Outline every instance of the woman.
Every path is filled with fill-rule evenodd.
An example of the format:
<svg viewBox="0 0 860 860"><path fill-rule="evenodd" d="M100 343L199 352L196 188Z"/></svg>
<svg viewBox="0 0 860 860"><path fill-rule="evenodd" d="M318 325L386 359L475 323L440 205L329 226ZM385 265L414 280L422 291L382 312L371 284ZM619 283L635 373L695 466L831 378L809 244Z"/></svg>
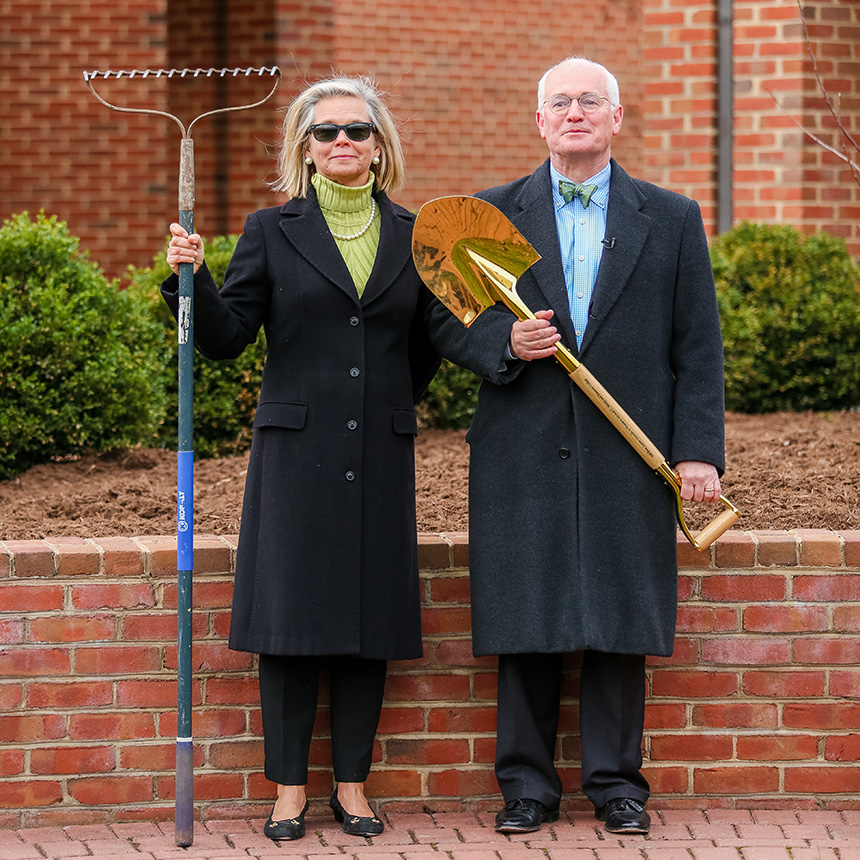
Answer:
<svg viewBox="0 0 860 860"><path fill-rule="evenodd" d="M265 328L268 350L257 411L241 521L229 647L258 653L266 776L278 784L278 797L264 830L275 841L303 836L309 748L316 710L320 657L329 658L332 750L335 787L329 803L345 832L368 837L384 830L363 794L383 697L387 660L421 657L413 446L417 425L413 404L439 366L421 322L428 297L411 260L412 215L385 195L402 184L404 165L396 125L375 87L365 78L334 77L309 85L286 111L275 189L291 196L290 202L249 215L219 293L205 265L202 240L174 223L167 258L175 273L184 261L195 264L195 339L200 352L211 358L235 358ZM178 280L174 275L161 288L175 314Z"/></svg>

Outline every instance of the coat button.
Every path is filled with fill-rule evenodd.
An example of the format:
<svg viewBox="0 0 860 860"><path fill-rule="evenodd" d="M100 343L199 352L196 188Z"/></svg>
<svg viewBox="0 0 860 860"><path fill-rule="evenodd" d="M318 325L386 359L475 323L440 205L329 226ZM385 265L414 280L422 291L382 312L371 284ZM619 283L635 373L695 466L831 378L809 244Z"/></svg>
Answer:
<svg viewBox="0 0 860 860"><path fill-rule="evenodd" d="M560 448L558 453L561 459L566 459L570 457L570 450L566 448Z"/></svg>
<svg viewBox="0 0 860 860"><path fill-rule="evenodd" d="M358 427L357 421L353 420L349 420L347 423L347 426L349 430L354 430Z"/></svg>
<svg viewBox="0 0 860 860"><path fill-rule="evenodd" d="M359 318L356 316L352 316L349 321L351 326L358 326L360 322Z"/></svg>
<svg viewBox="0 0 860 860"><path fill-rule="evenodd" d="M353 481L355 478L355 473L351 471L347 471L345 474L345 477L347 481Z"/></svg>
<svg viewBox="0 0 860 860"><path fill-rule="evenodd" d="M355 378L359 376L360 374L360 369L356 367L352 367L349 372L351 377Z"/></svg>

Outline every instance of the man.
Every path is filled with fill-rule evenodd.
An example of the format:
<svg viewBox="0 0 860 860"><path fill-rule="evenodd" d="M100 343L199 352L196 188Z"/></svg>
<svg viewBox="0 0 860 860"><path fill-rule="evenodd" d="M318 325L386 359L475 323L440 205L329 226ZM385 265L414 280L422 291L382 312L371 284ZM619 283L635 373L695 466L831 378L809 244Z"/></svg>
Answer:
<svg viewBox="0 0 860 860"><path fill-rule="evenodd" d="M468 330L439 303L431 311L432 336L444 355L484 376L477 410L467 438L470 445L470 555L474 654L499 654L496 774L506 804L495 820L500 832L528 832L557 819L562 786L554 764L563 653L582 651L580 694L582 788L608 832L647 833L649 785L641 773L645 694L645 654L671 655L677 610L677 565L673 494L569 378L553 355L560 340L574 352L674 465L683 480L683 499L717 501L724 458L722 348L712 272L699 208L692 200L632 178L610 157L611 140L621 129L623 113L616 80L604 67L581 58L568 58L549 70L539 84L536 122L550 157L534 174L477 195L499 207L542 256L518 281L518 293L538 319L518 322L502 304L486 310Z"/></svg>

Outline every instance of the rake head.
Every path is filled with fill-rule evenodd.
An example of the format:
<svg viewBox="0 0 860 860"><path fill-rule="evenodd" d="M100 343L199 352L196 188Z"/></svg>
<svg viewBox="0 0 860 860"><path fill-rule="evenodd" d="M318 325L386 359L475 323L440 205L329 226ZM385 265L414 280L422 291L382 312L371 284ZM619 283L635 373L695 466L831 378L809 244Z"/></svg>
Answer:
<svg viewBox="0 0 860 860"><path fill-rule="evenodd" d="M269 100L278 88L281 78L280 68L270 67L222 69L176 69L112 70L83 72L84 81L95 98L105 106L115 111L163 116L174 121L180 127L183 138L189 138L192 126L200 119L217 114L254 108ZM263 77L267 75L274 80L274 85L265 97L252 103L226 107L208 111L198 116L186 127L175 115L162 111L145 108L120 107L107 101L93 88L93 80L97 79L124 78L170 78L227 77Z"/></svg>
<svg viewBox="0 0 860 860"><path fill-rule="evenodd" d="M86 82L98 78L124 77L133 78L137 76L144 78L151 77L159 78L164 77L170 78L177 77L183 78L188 77L196 78L201 76L210 77L214 76L223 77L228 76L237 77L241 75L248 77L252 75L262 76L266 74L280 76L280 71L278 67L258 67L260 68L208 69L168 69L120 70L116 71L108 70L103 71L95 70L91 72L84 71L83 75Z"/></svg>

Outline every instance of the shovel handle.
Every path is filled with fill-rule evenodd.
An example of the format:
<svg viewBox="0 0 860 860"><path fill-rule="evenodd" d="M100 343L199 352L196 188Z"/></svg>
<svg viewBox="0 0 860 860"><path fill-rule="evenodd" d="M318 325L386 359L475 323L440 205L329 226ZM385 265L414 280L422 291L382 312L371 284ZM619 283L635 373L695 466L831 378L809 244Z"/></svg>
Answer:
<svg viewBox="0 0 860 860"><path fill-rule="evenodd" d="M570 377L652 469L657 470L666 460L662 454L633 420L583 364L577 362L578 367L569 373Z"/></svg>

